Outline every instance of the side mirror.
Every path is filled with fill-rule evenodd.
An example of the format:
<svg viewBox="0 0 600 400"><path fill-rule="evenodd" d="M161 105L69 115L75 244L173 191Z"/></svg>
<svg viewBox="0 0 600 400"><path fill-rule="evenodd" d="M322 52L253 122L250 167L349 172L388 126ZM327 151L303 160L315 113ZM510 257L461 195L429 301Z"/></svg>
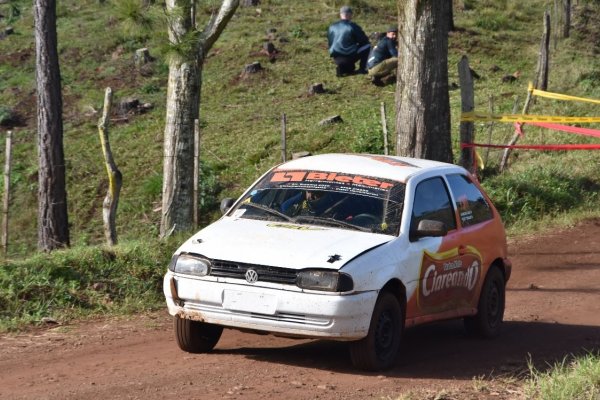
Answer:
<svg viewBox="0 0 600 400"><path fill-rule="evenodd" d="M440 221L428 220L425 219L420 221L417 227L417 229L412 231L410 236L415 240L424 237L441 237L447 235L447 229L446 224Z"/></svg>
<svg viewBox="0 0 600 400"><path fill-rule="evenodd" d="M220 206L220 210L222 214L224 214L230 209L234 202L234 199L232 198L225 198L221 200Z"/></svg>

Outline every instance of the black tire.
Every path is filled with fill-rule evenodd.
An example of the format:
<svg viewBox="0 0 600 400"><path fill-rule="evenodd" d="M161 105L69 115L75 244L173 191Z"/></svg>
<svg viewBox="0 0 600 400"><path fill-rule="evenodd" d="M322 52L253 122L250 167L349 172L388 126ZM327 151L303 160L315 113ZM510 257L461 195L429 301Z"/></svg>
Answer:
<svg viewBox="0 0 600 400"><path fill-rule="evenodd" d="M492 266L487 273L482 289L478 305L478 313L474 316L464 318L464 324L466 329L469 334L485 338L491 338L495 337L499 334L502 325L505 306L505 282L503 274L498 267Z"/></svg>
<svg viewBox="0 0 600 400"><path fill-rule="evenodd" d="M178 346L183 350L190 353L205 353L210 351L214 348L221 336L223 327L202 322L181 318L175 315L174 320L174 330Z"/></svg>
<svg viewBox="0 0 600 400"><path fill-rule="evenodd" d="M372 371L384 370L393 367L396 361L399 349L404 323L404 318L402 309L396 297L392 294L388 292L383 292L379 297L374 308L368 334L364 339L350 343L350 352L353 365L357 368Z"/></svg>

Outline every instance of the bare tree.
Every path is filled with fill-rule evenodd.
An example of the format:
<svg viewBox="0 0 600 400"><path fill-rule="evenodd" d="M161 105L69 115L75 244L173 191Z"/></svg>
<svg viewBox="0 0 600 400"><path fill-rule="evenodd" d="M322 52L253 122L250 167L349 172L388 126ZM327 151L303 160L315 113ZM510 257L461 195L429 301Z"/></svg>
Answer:
<svg viewBox="0 0 600 400"><path fill-rule="evenodd" d="M449 15L451 2L447 0L398 0L399 50L399 57L397 74L398 80L396 91L396 110L397 154L402 155L448 162L453 160L451 147L449 98L448 89L448 39Z"/></svg>
<svg viewBox="0 0 600 400"><path fill-rule="evenodd" d="M67 208L67 197L65 179L65 165L63 147L63 134L61 84L57 47L56 16L56 0L34 0L33 6L35 26L37 99L38 147L39 164L38 179L39 184L38 193L38 249L45 251L51 251L58 248L69 246L69 232Z"/></svg>
<svg viewBox="0 0 600 400"><path fill-rule="evenodd" d="M122 182L122 174L117 167L113 156L109 140L109 124L113 93L111 88L107 87L105 91L105 96L103 109L103 113L98 123L99 135L103 154L105 161L105 165L108 176L108 190L103 202L103 221L105 238L108 246L113 246L117 244L116 217Z"/></svg>
<svg viewBox="0 0 600 400"><path fill-rule="evenodd" d="M162 203L162 214L160 232L161 236L166 236L175 231L189 230L193 227L193 203L193 189L192 174L194 151L194 122L199 116L202 70L206 55L220 35L238 7L240 0L224 0L217 14L214 14L201 33L194 25L192 12L196 0L165 0L169 23L168 29L169 39L175 51L170 60L167 99L166 123L164 137L164 157Z"/></svg>

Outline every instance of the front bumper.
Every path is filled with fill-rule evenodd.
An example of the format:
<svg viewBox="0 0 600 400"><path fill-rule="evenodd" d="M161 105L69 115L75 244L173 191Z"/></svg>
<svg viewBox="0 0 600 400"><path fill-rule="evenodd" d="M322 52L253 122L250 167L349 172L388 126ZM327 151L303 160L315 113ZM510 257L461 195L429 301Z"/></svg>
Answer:
<svg viewBox="0 0 600 400"><path fill-rule="evenodd" d="M164 277L163 286L169 313L181 317L234 328L257 330L292 336L346 340L356 340L367 336L372 312L378 295L377 291L371 291L346 295L285 290L284 285L280 288L269 288L238 284L204 280L176 274L169 271Z"/></svg>

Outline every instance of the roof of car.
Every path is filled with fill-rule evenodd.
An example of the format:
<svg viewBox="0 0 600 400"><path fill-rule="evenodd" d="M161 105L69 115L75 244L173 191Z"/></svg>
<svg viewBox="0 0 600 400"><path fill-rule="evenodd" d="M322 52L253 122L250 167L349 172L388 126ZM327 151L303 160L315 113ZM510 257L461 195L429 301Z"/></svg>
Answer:
<svg viewBox="0 0 600 400"><path fill-rule="evenodd" d="M278 166L277 169L282 170L307 170L356 174L361 174L367 176L383 178L405 182L410 176L433 169L448 169L457 172L465 172L462 168L452 164L423 159L394 156L362 154L323 154L312 156L304 157L287 162Z"/></svg>

